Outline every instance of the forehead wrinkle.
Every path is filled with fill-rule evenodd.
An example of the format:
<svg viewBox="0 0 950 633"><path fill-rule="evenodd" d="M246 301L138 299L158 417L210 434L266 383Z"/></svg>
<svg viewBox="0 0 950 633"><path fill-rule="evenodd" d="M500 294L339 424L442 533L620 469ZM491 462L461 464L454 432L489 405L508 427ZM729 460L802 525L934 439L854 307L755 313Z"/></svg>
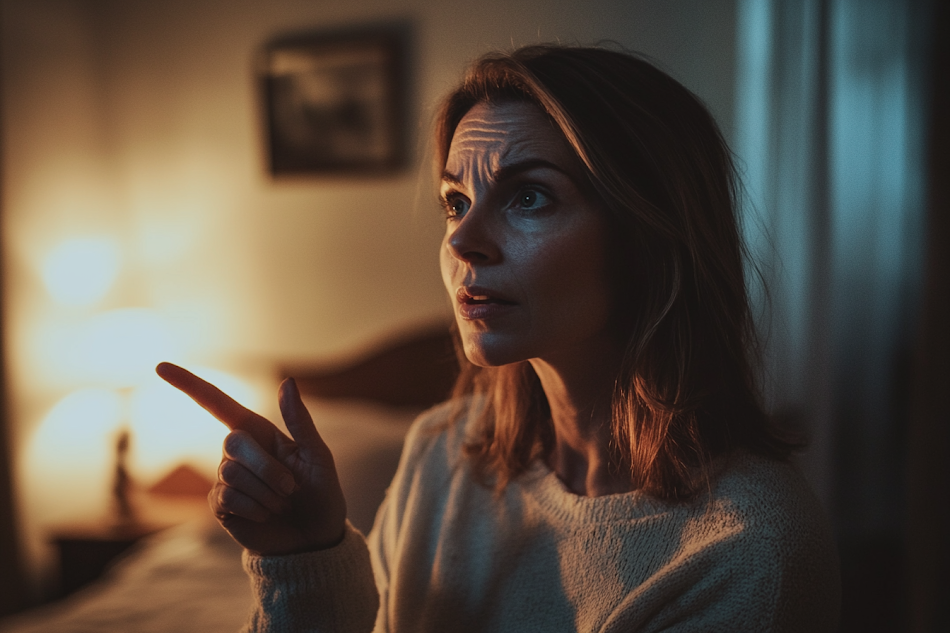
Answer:
<svg viewBox="0 0 950 633"><path fill-rule="evenodd" d="M504 147L504 151L500 153L499 160L502 164L497 167L502 167L505 163L518 162L536 157L543 157L546 153L542 151L535 139L531 137L524 137L522 138L516 138Z"/></svg>
<svg viewBox="0 0 950 633"><path fill-rule="evenodd" d="M457 139L459 143L453 142L446 168L444 182L451 184L460 184L468 178L485 181L490 181L498 167L500 150L503 145L502 139L483 139L467 138L463 136Z"/></svg>
<svg viewBox="0 0 950 633"><path fill-rule="evenodd" d="M498 108L492 108L484 113L473 109L459 122L452 139L442 183L459 186L464 181L472 182L479 181L486 184L495 182L497 175L510 165L559 156L564 149L544 136L538 138L532 118L519 113L513 116L498 116Z"/></svg>
<svg viewBox="0 0 950 633"><path fill-rule="evenodd" d="M537 146L534 138L516 138L507 143L492 144L487 147L483 144L471 145L465 142L472 139L464 139L457 145L453 145L454 162L463 161L464 165L458 165L464 173L466 166L473 166L473 171L487 181L494 182L498 180L498 174L502 172L509 166L536 160L541 160L551 152L544 151L544 146ZM460 184L460 174L454 174L445 169L442 180L450 184Z"/></svg>
<svg viewBox="0 0 950 633"><path fill-rule="evenodd" d="M498 169L498 152L491 152L486 158L486 153L478 148L460 148L454 151L454 160L450 161L451 165L447 163L442 179L443 183L455 185L464 185L466 180L473 180L485 182L491 182ZM453 174L452 169L456 170Z"/></svg>
<svg viewBox="0 0 950 633"><path fill-rule="evenodd" d="M491 134L498 133L505 133L507 130L503 127L499 127L499 121L495 121L480 117L473 117L467 114L459 123L456 127L456 134L459 128L468 131L479 131ZM501 121L502 124L507 124L511 121Z"/></svg>
<svg viewBox="0 0 950 633"><path fill-rule="evenodd" d="M495 127L477 128L467 126L458 131L457 129L455 136L456 138L460 137L465 138L479 134L484 134L490 141L497 137L503 137L508 134L508 130Z"/></svg>
<svg viewBox="0 0 950 633"><path fill-rule="evenodd" d="M497 122L492 122L481 120L474 120L464 119L456 129L454 135L453 142L502 142L508 136L509 132L508 128L498 126Z"/></svg>

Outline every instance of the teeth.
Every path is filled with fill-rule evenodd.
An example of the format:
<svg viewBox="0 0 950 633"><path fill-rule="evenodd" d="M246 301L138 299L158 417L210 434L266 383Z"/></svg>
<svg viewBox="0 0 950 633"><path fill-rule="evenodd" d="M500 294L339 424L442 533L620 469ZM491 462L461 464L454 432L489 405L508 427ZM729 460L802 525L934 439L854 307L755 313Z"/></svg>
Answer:
<svg viewBox="0 0 950 633"><path fill-rule="evenodd" d="M486 295L480 295L478 296L472 296L471 299L477 301L486 301L490 298Z"/></svg>

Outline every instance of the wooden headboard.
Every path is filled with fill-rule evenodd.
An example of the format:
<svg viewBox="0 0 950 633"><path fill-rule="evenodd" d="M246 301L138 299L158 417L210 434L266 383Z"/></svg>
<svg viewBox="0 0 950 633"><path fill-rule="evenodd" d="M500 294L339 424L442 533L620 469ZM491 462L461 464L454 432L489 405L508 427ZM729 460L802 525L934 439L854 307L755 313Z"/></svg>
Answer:
<svg viewBox="0 0 950 633"><path fill-rule="evenodd" d="M279 367L281 378L294 377L301 392L305 395L327 399L358 399L386 405L426 408L446 399L460 370L448 326L439 326L396 336L354 360L343 363L314 365L290 364Z"/></svg>

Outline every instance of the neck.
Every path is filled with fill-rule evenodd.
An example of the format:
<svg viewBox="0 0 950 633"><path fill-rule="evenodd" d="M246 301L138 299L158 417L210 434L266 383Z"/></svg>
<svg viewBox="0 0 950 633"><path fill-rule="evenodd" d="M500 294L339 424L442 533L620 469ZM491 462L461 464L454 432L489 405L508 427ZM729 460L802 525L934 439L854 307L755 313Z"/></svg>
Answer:
<svg viewBox="0 0 950 633"><path fill-rule="evenodd" d="M570 491L583 496L599 496L634 490L629 474L612 467L614 461L609 450L612 430L612 396L614 384L620 365L620 354L613 345L599 354L593 354L590 362L559 363L538 359L530 361L540 380L550 406L555 443L548 460L550 466Z"/></svg>

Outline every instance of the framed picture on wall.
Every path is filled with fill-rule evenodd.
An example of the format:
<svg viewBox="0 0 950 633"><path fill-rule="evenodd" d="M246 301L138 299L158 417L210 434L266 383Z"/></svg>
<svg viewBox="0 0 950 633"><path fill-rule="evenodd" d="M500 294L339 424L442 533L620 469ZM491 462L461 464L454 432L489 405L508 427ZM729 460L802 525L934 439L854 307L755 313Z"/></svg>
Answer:
<svg viewBox="0 0 950 633"><path fill-rule="evenodd" d="M260 62L262 78L269 169L274 176L331 173L381 173L399 170L406 161L405 131L406 71L405 67L407 40L405 29L393 27L340 32L298 35L273 41L266 46Z"/></svg>

